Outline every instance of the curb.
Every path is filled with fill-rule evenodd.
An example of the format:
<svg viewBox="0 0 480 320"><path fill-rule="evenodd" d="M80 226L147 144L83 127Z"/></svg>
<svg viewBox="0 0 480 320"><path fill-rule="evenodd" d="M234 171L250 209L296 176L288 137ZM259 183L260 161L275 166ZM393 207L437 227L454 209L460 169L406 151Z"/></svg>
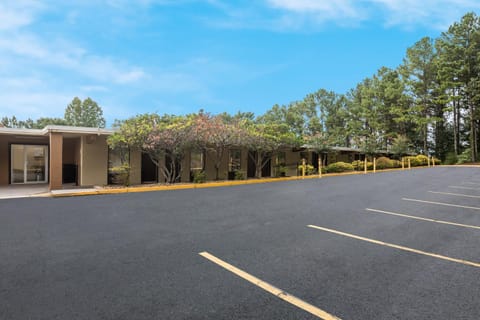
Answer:
<svg viewBox="0 0 480 320"><path fill-rule="evenodd" d="M250 180L227 181L217 182L209 182L201 184L169 185L164 185L149 187L135 187L117 188L80 192L68 192L56 194L47 194L47 196L56 198L63 197L88 196L95 195L117 194L128 193L164 191L177 190L198 189L235 186L244 185L291 181L295 181L309 179L322 179L332 177L355 175L365 175L364 171L354 171L354 172L322 174L322 178L320 178L316 175L301 177L270 178ZM367 174L375 174L387 172L400 171L411 171L408 169L394 168L396 169L389 169L377 170L376 173L372 171L368 171ZM425 167L415 167L411 169L426 169L430 167L423 166Z"/></svg>

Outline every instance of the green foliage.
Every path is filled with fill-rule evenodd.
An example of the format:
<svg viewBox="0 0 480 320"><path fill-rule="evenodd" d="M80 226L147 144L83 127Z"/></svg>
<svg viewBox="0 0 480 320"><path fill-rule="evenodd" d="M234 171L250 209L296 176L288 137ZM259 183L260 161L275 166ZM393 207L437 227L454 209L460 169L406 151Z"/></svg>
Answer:
<svg viewBox="0 0 480 320"><path fill-rule="evenodd" d="M387 157L378 157L380 158L376 159L376 169L384 169L393 168L395 164L394 163L392 160Z"/></svg>
<svg viewBox="0 0 480 320"><path fill-rule="evenodd" d="M275 176L278 177L285 177L287 172L287 167L286 167L282 165L277 165L275 169Z"/></svg>
<svg viewBox="0 0 480 320"><path fill-rule="evenodd" d="M354 166L351 164L343 162L338 162L330 164L326 167L326 172L329 173L339 173L343 172L352 171L354 170Z"/></svg>
<svg viewBox="0 0 480 320"><path fill-rule="evenodd" d="M404 135L400 135L393 139L393 140L390 151L398 158L400 158L405 155L408 154L410 147L410 142L408 138Z"/></svg>
<svg viewBox="0 0 480 320"><path fill-rule="evenodd" d="M314 167L313 165L307 164L305 166L305 175L313 175L317 173L317 171ZM299 173L301 174L302 172L303 165L299 165L298 168Z"/></svg>
<svg viewBox="0 0 480 320"><path fill-rule="evenodd" d="M193 182L196 183L205 183L207 177L205 171L201 170L198 170L193 172Z"/></svg>
<svg viewBox="0 0 480 320"><path fill-rule="evenodd" d="M448 152L446 156L444 164L445 163L447 165L452 165L457 163L458 161L457 154L456 156L455 152Z"/></svg>
<svg viewBox="0 0 480 320"><path fill-rule="evenodd" d="M103 117L103 112L96 102L89 98L82 101L76 96L72 101L66 108L64 117L67 124L73 126L104 128L105 126L105 120Z"/></svg>
<svg viewBox="0 0 480 320"><path fill-rule="evenodd" d="M238 170L235 171L234 179L237 180L244 180L246 179L246 175L244 171Z"/></svg>
<svg viewBox="0 0 480 320"><path fill-rule="evenodd" d="M457 164L461 164L471 162L471 149L467 148L469 149L465 149L459 156L458 154L457 160Z"/></svg>
<svg viewBox="0 0 480 320"><path fill-rule="evenodd" d="M428 161L429 161L428 157L424 155L418 155L414 158L416 158L416 162L418 163L418 166L424 166L428 165Z"/></svg>
<svg viewBox="0 0 480 320"><path fill-rule="evenodd" d="M125 186L129 186L130 184L130 173L131 169L129 164L122 164L122 165L110 168L110 172L113 176L113 184L121 184Z"/></svg>
<svg viewBox="0 0 480 320"><path fill-rule="evenodd" d="M364 171L365 162L362 160L357 160L352 162L352 165L355 171ZM371 162L367 161L367 170L373 170L373 162Z"/></svg>

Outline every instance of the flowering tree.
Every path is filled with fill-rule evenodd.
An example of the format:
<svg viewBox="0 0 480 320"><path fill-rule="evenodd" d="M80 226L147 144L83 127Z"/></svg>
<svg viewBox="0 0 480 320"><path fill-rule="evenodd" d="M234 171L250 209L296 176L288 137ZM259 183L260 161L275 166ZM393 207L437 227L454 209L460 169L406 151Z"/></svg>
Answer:
<svg viewBox="0 0 480 320"><path fill-rule="evenodd" d="M147 136L142 146L142 150L148 154L152 160L160 169L166 179L167 183L175 183L181 177L182 171L181 163L185 157L186 152L191 148L194 142L194 138L191 122L184 117L174 117L168 122L160 123L155 125Z"/></svg>
<svg viewBox="0 0 480 320"><path fill-rule="evenodd" d="M119 173L125 177L124 183L128 186L130 179L130 151L133 150L141 151L144 141L155 125L165 120L165 116L162 118L156 114L141 114L123 121L116 121L114 126L117 130L113 134L108 137L107 142L110 148L116 151L120 158L121 164L119 167L110 168L115 172Z"/></svg>
<svg viewBox="0 0 480 320"><path fill-rule="evenodd" d="M249 150L256 152L257 156L255 157L250 152L249 155L255 164L255 176L260 179L262 170L271 158L279 152L282 148L298 146L299 142L294 133L291 132L286 124L272 123L245 123L246 133L241 143L248 147Z"/></svg>
<svg viewBox="0 0 480 320"><path fill-rule="evenodd" d="M237 122L233 121L228 124L222 116L211 116L210 114L200 113L193 118L193 132L195 139L196 145L203 150L205 150L207 155L213 162L215 170L215 179L219 180L219 170L225 155L231 147L238 146L241 144L242 132Z"/></svg>

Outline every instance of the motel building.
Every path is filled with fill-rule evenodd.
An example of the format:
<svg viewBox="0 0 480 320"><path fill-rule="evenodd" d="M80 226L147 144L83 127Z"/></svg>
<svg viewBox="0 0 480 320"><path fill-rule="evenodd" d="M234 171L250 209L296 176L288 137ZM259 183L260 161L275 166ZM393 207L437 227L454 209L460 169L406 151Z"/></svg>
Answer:
<svg viewBox="0 0 480 320"><path fill-rule="evenodd" d="M41 184L48 185L49 190L55 190L82 187L104 186L115 183L115 178L110 169L121 164L119 155L107 146L107 137L115 131L107 129L50 125L42 129L0 128L0 187L33 184ZM299 175L298 167L304 159L318 169L318 154L305 148L286 148L271 159L266 159L266 164L262 169L262 177L279 176L279 168L282 168L282 175L289 176ZM219 170L219 180L234 179L236 170L243 172L245 178L255 178L255 153L241 148L232 148L225 155ZM130 176L130 184L135 185L146 183L161 183L165 181L161 171L151 160L147 154L132 150L129 155L131 171ZM213 157L204 151L198 150L190 150L181 165L182 174L179 182L192 182L194 171L203 170L206 174L208 180L215 180L215 171ZM326 154L327 164L339 161L351 162L363 157L357 149L338 148L332 153Z"/></svg>

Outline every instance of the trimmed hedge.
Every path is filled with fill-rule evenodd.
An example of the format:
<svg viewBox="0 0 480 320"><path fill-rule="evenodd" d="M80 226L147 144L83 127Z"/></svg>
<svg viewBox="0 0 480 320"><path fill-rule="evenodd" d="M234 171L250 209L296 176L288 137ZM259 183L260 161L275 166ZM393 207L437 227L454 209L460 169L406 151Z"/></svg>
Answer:
<svg viewBox="0 0 480 320"><path fill-rule="evenodd" d="M349 171L354 171L354 166L351 164L343 162L337 162L335 163L329 164L326 168L326 172L329 173L339 173Z"/></svg>

